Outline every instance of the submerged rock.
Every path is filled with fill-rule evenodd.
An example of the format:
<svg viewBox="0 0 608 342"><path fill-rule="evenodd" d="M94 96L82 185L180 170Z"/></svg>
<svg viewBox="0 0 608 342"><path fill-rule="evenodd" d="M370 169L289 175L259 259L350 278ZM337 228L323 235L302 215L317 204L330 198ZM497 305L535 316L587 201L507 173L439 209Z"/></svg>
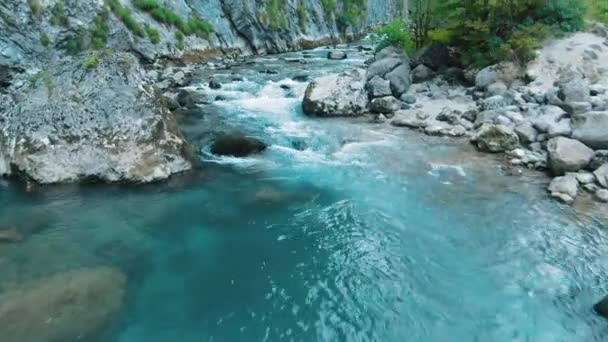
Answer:
<svg viewBox="0 0 608 342"><path fill-rule="evenodd" d="M355 116L364 114L368 103L368 97L365 89L365 71L361 69L356 69L349 72L324 76L316 79L310 83L306 90L302 104L304 113L308 115L321 116Z"/></svg>
<svg viewBox="0 0 608 342"><path fill-rule="evenodd" d="M4 242L8 243L12 243L21 241L23 238L21 234L14 228L10 228L12 229L4 229L0 230L0 243Z"/></svg>
<svg viewBox="0 0 608 342"><path fill-rule="evenodd" d="M261 141L252 137L248 137L241 133L236 132L220 135L214 142L211 147L211 152L217 155L239 157L244 157L262 152L266 149L266 145Z"/></svg>
<svg viewBox="0 0 608 342"><path fill-rule="evenodd" d="M35 284L25 285L21 288L3 293L0 297L0 331L2 331L2 341L9 342L40 342L73 341L83 340L90 338L103 331L122 307L125 295L126 276L117 270L109 268L94 268L57 274L41 280Z"/></svg>
<svg viewBox="0 0 608 342"><path fill-rule="evenodd" d="M0 114L0 120L5 120L0 135L0 160L4 159L15 173L40 183L59 183L94 179L105 181L149 182L167 178L172 174L192 169L192 164L187 143L182 136L172 114L162 105L162 99L156 97L154 90L145 80L145 72L133 55L124 53L116 53L102 58L97 66L83 69L81 60L64 60L58 64L49 66L40 79L17 90L27 99L16 103Z"/></svg>
<svg viewBox="0 0 608 342"><path fill-rule="evenodd" d="M548 158L548 165L553 175L559 176L569 172L574 172L586 168L593 158L595 154L593 150L577 140L560 137L551 139L547 144Z"/></svg>
<svg viewBox="0 0 608 342"><path fill-rule="evenodd" d="M213 77L213 78L210 79L209 83L209 87L212 89L220 89L222 88L222 84L219 81L219 80Z"/></svg>
<svg viewBox="0 0 608 342"><path fill-rule="evenodd" d="M342 60L347 59L347 54L343 51L339 51L332 51L328 52L327 58L331 60Z"/></svg>
<svg viewBox="0 0 608 342"><path fill-rule="evenodd" d="M599 302L594 305L594 310L598 315L603 316L603 317L608 319L608 296L604 298Z"/></svg>

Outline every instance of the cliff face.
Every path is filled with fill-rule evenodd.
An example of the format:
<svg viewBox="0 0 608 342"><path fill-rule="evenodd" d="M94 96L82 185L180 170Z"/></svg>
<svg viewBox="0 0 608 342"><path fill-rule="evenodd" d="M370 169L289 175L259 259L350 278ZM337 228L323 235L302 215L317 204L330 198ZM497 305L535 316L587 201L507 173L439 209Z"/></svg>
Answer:
<svg viewBox="0 0 608 342"><path fill-rule="evenodd" d="M0 65L17 66L44 63L56 57L89 49L94 46L135 52L145 59L154 59L160 57L175 57L197 54L203 57L210 54L233 51L245 54L264 53L275 53L339 41L342 37L356 35L364 32L370 27L390 20L401 13L405 13L407 0L171 0L141 1L137 7L137 0L5 0L0 3ZM174 13L186 25L191 18L212 25L212 32L184 32L171 19L163 17L167 13ZM155 12L141 3L153 3L162 10ZM95 39L104 41L95 43Z"/></svg>
<svg viewBox="0 0 608 342"><path fill-rule="evenodd" d="M172 114L164 108L157 97L153 79L147 75L143 64L165 59L188 61L204 59L213 55L232 54L244 55L274 53L332 43L364 33L369 27L388 21L404 10L404 0L2 0L0 4L0 175L14 174L39 183L51 183L87 180L148 182L161 179L192 168L191 154L176 125Z"/></svg>

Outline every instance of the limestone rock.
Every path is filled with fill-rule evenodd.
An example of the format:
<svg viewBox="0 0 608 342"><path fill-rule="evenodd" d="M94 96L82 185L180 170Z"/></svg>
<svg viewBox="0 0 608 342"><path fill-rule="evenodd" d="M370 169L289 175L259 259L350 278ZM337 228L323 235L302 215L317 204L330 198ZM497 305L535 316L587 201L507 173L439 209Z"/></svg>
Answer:
<svg viewBox="0 0 608 342"><path fill-rule="evenodd" d="M552 180L548 188L548 190L552 196L561 200L568 203L573 201L577 197L579 184L575 176L571 175L567 175L565 176L557 177Z"/></svg>
<svg viewBox="0 0 608 342"><path fill-rule="evenodd" d="M40 183L60 183L94 179L109 182L150 182L164 179L173 174L191 169L193 164L188 145L178 128L174 117L163 105L151 85L147 84L144 70L133 55L118 52L102 57L95 68L83 68L80 60L67 59L49 66L40 80L27 85L20 89L28 97L28 101L20 101L0 114L0 120L5 122L0 133L0 155L11 165L11 170L25 177Z"/></svg>
<svg viewBox="0 0 608 342"><path fill-rule="evenodd" d="M583 169L589 165L595 154L594 151L577 140L560 137L549 140L547 145L548 157L548 164L552 174L558 176L563 175L568 172L574 172Z"/></svg>
<svg viewBox="0 0 608 342"><path fill-rule="evenodd" d="M377 113L386 114L393 113L399 109L399 100L398 100L392 96L385 96L385 97L373 99L370 104L370 111L373 113Z"/></svg>
<svg viewBox="0 0 608 342"><path fill-rule="evenodd" d="M519 144L519 139L516 133L509 127L501 125L484 125L477 133L473 140L479 149L486 152L502 152L515 149Z"/></svg>
<svg viewBox="0 0 608 342"><path fill-rule="evenodd" d="M608 163L603 165L598 169L594 171L594 174L598 182L602 187L607 188L608 188Z"/></svg>
<svg viewBox="0 0 608 342"><path fill-rule="evenodd" d="M320 77L311 82L306 90L302 105L305 114L319 116L353 116L362 115L366 110L368 103L368 97L365 89L365 71L361 69L356 69L352 71L339 74L333 74Z"/></svg>
<svg viewBox="0 0 608 342"><path fill-rule="evenodd" d="M385 78L390 82L390 86L393 96L399 98L403 94L407 92L411 85L411 80L410 69L409 64L402 64L396 68L392 71L386 74Z"/></svg>
<svg viewBox="0 0 608 342"><path fill-rule="evenodd" d="M374 76L372 79L367 81L365 88L367 92L369 98L371 99L388 96L392 95L392 93L390 85L390 81L384 79L378 76Z"/></svg>
<svg viewBox="0 0 608 342"><path fill-rule="evenodd" d="M578 140L595 149L608 149L608 112L590 112L583 115L577 115L572 118L573 137Z"/></svg>
<svg viewBox="0 0 608 342"><path fill-rule="evenodd" d="M434 74L432 70L428 67L423 64L420 64L412 70L411 75L412 73L412 79L413 83L420 83L429 80L433 77Z"/></svg>

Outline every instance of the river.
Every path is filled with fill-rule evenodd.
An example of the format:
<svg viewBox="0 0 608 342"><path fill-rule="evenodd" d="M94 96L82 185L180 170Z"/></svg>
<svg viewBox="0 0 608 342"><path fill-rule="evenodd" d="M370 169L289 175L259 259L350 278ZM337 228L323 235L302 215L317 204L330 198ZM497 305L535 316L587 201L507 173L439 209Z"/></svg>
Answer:
<svg viewBox="0 0 608 342"><path fill-rule="evenodd" d="M318 119L304 117L300 103L307 83L291 80L295 75L317 76L361 65L367 56L352 48L346 61L327 61L326 50L322 48L311 51L256 58L255 64L212 72L225 86L213 91L204 84L211 71L201 71L194 86L223 99L178 116L181 126L203 160L202 172L174 178L165 183L143 186L58 186L25 192L21 186L4 180L0 185L0 223L32 226L26 239L18 244L0 245L0 289L19 287L22 282L61 271L102 265L120 268L129 278L125 309L101 339L110 342L213 341L601 341L608 339L608 325L593 313L592 304L608 292L608 234L605 217L593 211L559 205L545 194L546 178L538 173L513 174L498 157L478 154L465 140L427 137L414 131L369 123L364 119ZM260 156L242 159L213 157L208 151L214 131L241 130L266 142L270 147Z"/></svg>

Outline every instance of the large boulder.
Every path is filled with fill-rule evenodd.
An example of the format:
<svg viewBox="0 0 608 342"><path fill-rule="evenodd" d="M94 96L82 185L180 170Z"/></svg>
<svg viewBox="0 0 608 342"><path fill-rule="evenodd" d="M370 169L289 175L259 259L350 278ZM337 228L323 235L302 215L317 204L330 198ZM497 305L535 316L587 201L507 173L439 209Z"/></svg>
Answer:
<svg viewBox="0 0 608 342"><path fill-rule="evenodd" d="M179 92L176 98L177 103L181 106L187 108L195 108L199 104L206 104L210 102L210 101L206 94L190 90L183 89Z"/></svg>
<svg viewBox="0 0 608 342"><path fill-rule="evenodd" d="M548 190L551 194L551 196L560 200L566 203L570 203L574 201L578 194L579 183L574 175L570 174L568 175L554 178L549 185Z"/></svg>
<svg viewBox="0 0 608 342"><path fill-rule="evenodd" d="M573 137L578 140L595 149L608 149L608 111L602 112L591 112L581 115L573 116L572 121Z"/></svg>
<svg viewBox="0 0 608 342"><path fill-rule="evenodd" d="M414 65L425 65L438 72L441 69L447 68L454 65L455 61L448 48L445 44L435 42L419 50L416 54L414 58Z"/></svg>
<svg viewBox="0 0 608 342"><path fill-rule="evenodd" d="M365 88L367 92L370 99L392 95L392 93L390 85L390 81L384 79L379 76L375 76L367 82Z"/></svg>
<svg viewBox="0 0 608 342"><path fill-rule="evenodd" d="M65 59L39 73L27 84L13 90L15 97L23 99L8 105L7 110L0 112L0 119L3 123L0 133L0 165L0 173L11 173L41 183L55 183L91 180L114 182L150 182L164 179L173 174L191 169L193 161L188 145L179 130L174 117L163 105L162 97L156 95L154 88L146 82L145 74L136 57L130 54L116 52L108 56L99 56L95 63L85 67L81 60Z"/></svg>
<svg viewBox="0 0 608 342"><path fill-rule="evenodd" d="M430 68L422 64L420 64L413 69L411 73L413 83L420 83L429 80L433 77L434 73Z"/></svg>
<svg viewBox="0 0 608 342"><path fill-rule="evenodd" d="M589 82L584 77L581 73L571 70L566 70L560 74L560 76L556 83L556 85L559 89L558 95L559 99L566 103L579 102L586 102L589 100L590 94Z"/></svg>
<svg viewBox="0 0 608 342"><path fill-rule="evenodd" d="M328 52L327 57L328 59L333 60L342 60L347 59L347 55L346 52L338 50L336 50Z"/></svg>
<svg viewBox="0 0 608 342"><path fill-rule="evenodd" d="M385 77L390 83L390 88L394 96L398 98L403 94L407 92L411 85L411 81L410 68L409 64L402 64L396 68L392 71L386 74Z"/></svg>
<svg viewBox="0 0 608 342"><path fill-rule="evenodd" d="M553 175L560 176L565 174L568 172L574 172L586 168L594 157L594 151L579 141L572 139L561 137L551 139L547 144L548 158L548 165Z"/></svg>
<svg viewBox="0 0 608 342"><path fill-rule="evenodd" d="M484 125L473 138L473 140L479 149L486 152L494 152L492 153L508 151L515 149L519 144L519 138L512 128L502 125Z"/></svg>
<svg viewBox="0 0 608 342"><path fill-rule="evenodd" d="M368 104L368 97L365 89L365 71L361 69L356 69L351 71L339 74L333 74L321 77L316 79L310 83L306 90L302 104L304 113L308 115L319 116L356 116L364 113Z"/></svg>
<svg viewBox="0 0 608 342"><path fill-rule="evenodd" d="M392 96L385 96L385 97L373 99L370 104L370 111L373 113L384 114L388 114L393 113L399 109L400 105L399 100Z"/></svg>
<svg viewBox="0 0 608 342"><path fill-rule="evenodd" d="M221 135L214 141L211 147L211 152L217 155L239 157L244 157L262 152L266 149L266 145L261 141L255 138L250 137L238 132L234 132Z"/></svg>
<svg viewBox="0 0 608 342"><path fill-rule="evenodd" d="M126 289L126 276L119 271L109 268L93 268L57 274L41 280L34 284L25 284L18 289L5 292L0 296L0 331L2 331L2 341L11 342L41 342L74 341L94 339L105 330L122 308Z"/></svg>
<svg viewBox="0 0 608 342"><path fill-rule="evenodd" d="M596 170L595 169L594 174L598 182L602 187L607 188L608 188L608 163L606 163Z"/></svg>

